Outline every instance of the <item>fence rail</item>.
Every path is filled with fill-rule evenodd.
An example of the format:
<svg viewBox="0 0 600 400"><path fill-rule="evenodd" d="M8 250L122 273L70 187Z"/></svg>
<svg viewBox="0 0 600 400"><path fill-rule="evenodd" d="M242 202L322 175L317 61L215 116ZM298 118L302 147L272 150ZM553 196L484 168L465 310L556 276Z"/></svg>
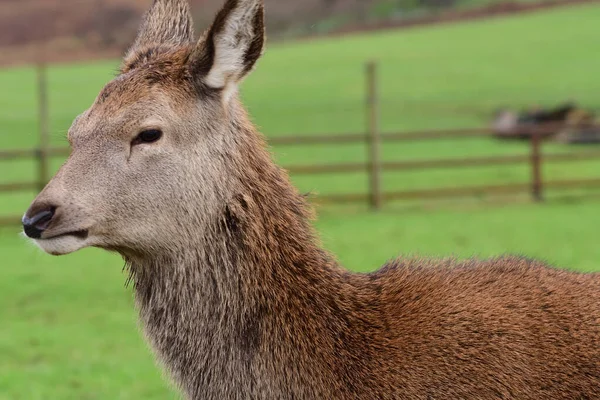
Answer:
<svg viewBox="0 0 600 400"><path fill-rule="evenodd" d="M531 156L527 155L510 155L506 156L476 157L465 159L439 159L425 160L382 162L380 167L385 171L399 171L450 168L516 165L531 162ZM369 168L369 163L342 163L340 164L302 165L291 165L286 168L290 173L298 175L305 175L351 173L364 172ZM600 160L600 151L586 151L579 153L564 153L548 154L543 156L545 162L565 162L595 160Z"/></svg>
<svg viewBox="0 0 600 400"><path fill-rule="evenodd" d="M495 133L492 128L486 127L480 127L478 128L463 128L436 130L426 130L402 132L395 132L379 133L380 142L408 142L429 140L471 138L484 137L488 137ZM301 146L308 145L347 144L364 143L369 140L369 134L361 133L341 133L335 134L287 135L283 137L274 137L269 139L269 144L282 146L293 145ZM564 124L549 123L542 126L519 129L520 134L531 136L538 134L542 137L563 127Z"/></svg>
<svg viewBox="0 0 600 400"><path fill-rule="evenodd" d="M380 132L377 78L377 64L369 63L366 69L366 90L365 109L367 125L365 133L329 135L304 135L269 138L269 144L277 146L312 146L354 144L358 143L365 146L367 161L333 164L307 165L291 165L286 168L292 175L315 175L353 173L366 173L369 184L367 193L333 194L318 196L318 202L330 203L367 202L374 209L380 209L387 202L395 200L433 199L530 193L534 201L543 201L544 189L570 189L600 187L600 177L588 179L545 181L542 176L542 166L546 163L563 163L592 160L600 160L600 150L543 154L542 149L542 138L561 127L556 124L527 129L518 132L530 136L530 153L522 155L504 155L484 157L456 158L397 161L382 161L381 146L388 142L409 142L435 140L456 140L492 136L491 128L477 128L408 132ZM440 187L406 191L385 191L382 185L382 173L390 171L415 171L432 169L463 168L516 165L530 165L530 182L514 184L458 187ZM38 69L39 101L39 125L40 139L38 148L0 150L0 161L27 159L34 159L39 167L35 181L6 183L0 184L0 192L26 191L41 190L49 179L49 162L52 157L67 157L71 153L67 147L50 147L48 131L48 107L45 66L40 65ZM18 224L20 217L0 216L0 226Z"/></svg>

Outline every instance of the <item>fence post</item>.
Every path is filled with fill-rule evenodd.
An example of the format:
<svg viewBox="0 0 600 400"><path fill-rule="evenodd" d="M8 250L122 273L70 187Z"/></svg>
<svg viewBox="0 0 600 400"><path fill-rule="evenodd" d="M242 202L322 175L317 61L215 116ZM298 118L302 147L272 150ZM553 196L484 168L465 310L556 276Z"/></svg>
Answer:
<svg viewBox="0 0 600 400"><path fill-rule="evenodd" d="M366 104L367 108L368 134L369 160L369 173L370 205L372 209L377 210L381 208L382 204L381 181L381 139L379 129L379 108L377 70L377 62L369 62L366 69L367 79L367 100Z"/></svg>
<svg viewBox="0 0 600 400"><path fill-rule="evenodd" d="M45 186L49 179L49 124L47 76L47 67L45 62L41 61L37 64L38 101L39 141L39 146L37 154L38 162L38 189L41 191Z"/></svg>
<svg viewBox="0 0 600 400"><path fill-rule="evenodd" d="M541 132L537 129L533 129L531 137L531 157L532 179L531 185L532 197L535 202L539 202L543 201L543 189L541 163L542 163L541 150Z"/></svg>

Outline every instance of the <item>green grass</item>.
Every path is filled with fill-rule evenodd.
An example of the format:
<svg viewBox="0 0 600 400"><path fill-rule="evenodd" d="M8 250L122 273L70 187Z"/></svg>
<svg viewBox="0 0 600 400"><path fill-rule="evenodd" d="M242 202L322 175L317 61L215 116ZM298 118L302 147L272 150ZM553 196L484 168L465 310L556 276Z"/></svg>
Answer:
<svg viewBox="0 0 600 400"><path fill-rule="evenodd" d="M585 6L505 19L301 43L273 44L255 74L244 85L243 96L257 124L269 136L279 135L360 132L364 130L363 94L364 90L363 62L372 58L381 61L382 126L387 131L483 126L491 112L500 105L519 106L556 103L572 97L588 107L600 108L599 52L595 52L600 6ZM125 289L120 258L93 249L59 259L46 256L19 237L17 228L0 229L0 302L0 400L43 399L174 399L178 397L168 388L138 332L130 290ZM468 200L433 207L417 203L388 205L382 213L369 213L361 206L319 209L318 228L327 247L337 254L344 265L356 271L371 271L388 259L401 254L468 257L518 253L547 260L555 265L582 271L599 271L600 248L596 245L599 203L590 198L585 201L552 201L541 206L522 202L511 206ZM50 74L52 143L65 146L64 135L74 117L91 104L99 89L114 75L115 62L52 67ZM36 145L34 69L22 68L0 71L0 149L26 147ZM384 176L385 189L410 189L431 187L526 182L529 172L526 166L391 173ZM521 143L502 143L486 139L385 144L385 160L425 159L527 153L527 146ZM347 145L339 146L274 148L275 157L284 164L332 163L364 160L366 152L363 146ZM324 193L366 190L366 176L356 174L293 178L302 190ZM546 166L544 173L548 179L600 176L598 161ZM33 179L37 167L31 162L0 162L0 183ZM21 214L36 193L0 195L1 214ZM544 151L583 151L551 144ZM54 170L62 161L54 160Z"/></svg>

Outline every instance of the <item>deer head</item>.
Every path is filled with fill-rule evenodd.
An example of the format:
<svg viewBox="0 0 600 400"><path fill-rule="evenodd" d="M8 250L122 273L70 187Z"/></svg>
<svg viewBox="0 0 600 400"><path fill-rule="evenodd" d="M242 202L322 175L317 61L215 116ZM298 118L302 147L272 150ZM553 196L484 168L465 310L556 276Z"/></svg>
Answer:
<svg viewBox="0 0 600 400"><path fill-rule="evenodd" d="M54 255L63 255L90 246L116 251L126 255L149 254L186 245L185 241L207 228L207 222L235 192L239 179L235 172L243 168L242 144L252 129L237 98L237 86L252 69L262 53L265 38L262 0L228 0L211 27L199 41L195 42L189 7L186 0L155 0L130 51L126 54L119 75L105 86L91 107L75 119L68 133L72 153L64 165L35 200L23 218L24 232L45 251Z"/></svg>

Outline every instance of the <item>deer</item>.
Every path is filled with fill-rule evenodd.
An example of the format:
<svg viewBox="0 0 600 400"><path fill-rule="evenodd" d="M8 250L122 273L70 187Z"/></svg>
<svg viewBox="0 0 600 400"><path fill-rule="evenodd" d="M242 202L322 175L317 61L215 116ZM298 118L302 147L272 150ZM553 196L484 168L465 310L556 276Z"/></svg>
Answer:
<svg viewBox="0 0 600 400"><path fill-rule="evenodd" d="M125 261L143 334L169 381L188 399L600 399L600 275L558 270L543 262L516 256L500 256L492 259L396 258L371 273L350 273L322 246L312 223L316 214L308 199L292 185L286 171L275 163L265 137L258 132L240 100L239 87L265 51L264 5L261 0L227 0L210 27L196 40L188 2L183 0L155 0L147 13L132 47L127 51L117 76L101 90L91 107L75 118L67 135L72 150L67 160L29 207L22 220L24 233L45 252L59 257L91 246L120 254Z"/></svg>

